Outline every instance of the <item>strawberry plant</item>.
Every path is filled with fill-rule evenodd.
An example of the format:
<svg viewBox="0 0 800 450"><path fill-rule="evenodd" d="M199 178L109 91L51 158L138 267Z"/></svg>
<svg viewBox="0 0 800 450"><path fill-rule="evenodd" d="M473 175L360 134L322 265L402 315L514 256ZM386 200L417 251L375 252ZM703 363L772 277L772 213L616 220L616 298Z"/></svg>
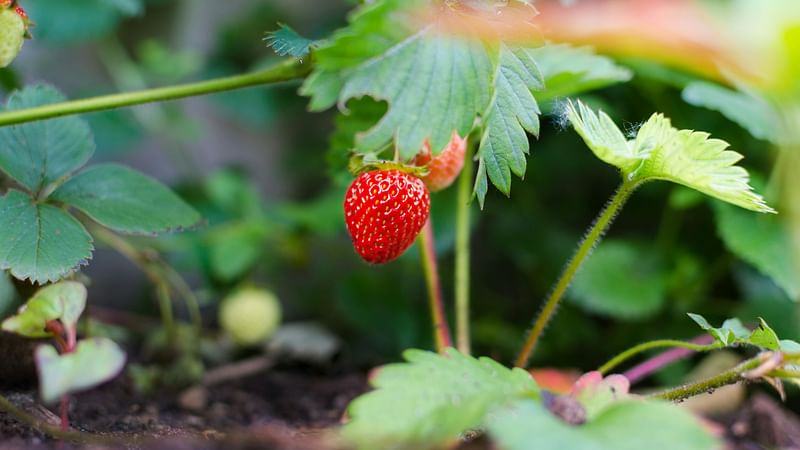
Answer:
<svg viewBox="0 0 800 450"><path fill-rule="evenodd" d="M373 314L394 297L414 297L410 256L420 257L434 351L409 349L401 361L376 368L370 377L371 390L350 402L339 436L343 445L361 449L447 448L464 441L485 440L495 449L710 449L722 446L721 436L688 411L673 404L739 382L760 382L786 397L785 385L800 383L800 350L793 321L751 305L734 312L759 321L728 319L719 328L712 325L721 311L701 302L721 279L741 292L754 291L751 267L790 301L798 297L795 185L787 181L796 165L798 105L798 17L778 20L780 8L731 6L727 17L764 16L781 25L778 38L756 42L766 55L754 75L739 53L703 34L697 46L672 22L674 40L640 27L637 5L616 13L601 3L570 8L525 0L381 0L361 3L328 38L308 39L282 23L263 40L282 60L248 73L149 89L120 42L104 45L103 54L112 78L129 92L70 100L49 84L28 85L10 94L0 114L0 268L16 281L4 283L21 293L43 286L2 328L29 338L52 338L57 348L44 344L34 350L43 402L61 400L62 424L66 429L70 395L112 378L123 366L125 355L112 341L95 338L78 341L76 324L86 305L86 289L76 281L99 241L134 262L153 284L164 328L147 346L190 388L180 400L203 411L210 386L226 375L201 373L205 363L227 360L203 337L201 304L219 293L218 324L241 350L256 352L279 328L284 314L275 293L248 287L261 269L278 285L295 279L289 297L317 285L319 315L340 316L383 331L404 318L393 311ZM328 164L332 181L314 203L278 204L265 200L241 172L225 169L202 181L192 206L157 180L120 164L88 164L97 146L89 124L79 115L280 83L298 80L300 95L314 114L336 109ZM94 25L70 33L71 7L44 0L29 9L43 41L85 40L106 33L120 21L144 10L142 1L82 2ZM677 87L686 103L717 110L757 138L783 149L769 178L742 165L744 150L711 120L692 122L669 94ZM582 204L605 190L603 164L616 170L618 186L584 234L560 274L549 273L542 254L562 255L572 236L554 224L575 198ZM743 356L735 365L675 387L638 391L634 384L691 354L732 350ZM557 389L531 374L530 361L555 360L583 334L607 361ZM193 254L209 288L196 293L161 255L131 238L197 229L205 224L198 208L208 215L209 226L186 237L147 242L165 253ZM722 245L749 266L741 270L728 256L705 268L708 256L690 248L711 240L714 231L693 225L691 238L679 234L681 216L707 201ZM0 0L0 66L12 65L32 25L17 2ZM496 319L513 292L540 293L553 283L527 333ZM656 237L603 239L629 202L641 218L665 210ZM314 254L297 243L297 235L336 236L346 231L352 251L332 246ZM154 106L137 117L148 132L177 135L166 109ZM648 333L629 333L589 319L576 307L609 320L647 320ZM559 197L548 205L515 179L545 178ZM472 356L492 340L516 343L523 341L513 361L500 351L493 358ZM618 14L624 30L613 33L587 26L607 14ZM683 3L649 6L708 24ZM652 338L654 332L677 336L692 321L701 327L695 340ZM192 327L182 326L174 317L173 293L183 298ZM623 365L655 349L673 349L620 373ZM631 81L634 73L640 78L614 92L616 103L594 91ZM558 152L535 151L539 139L559 139ZM361 299L359 306L337 310L340 297ZM140 365L132 373L146 379L157 369ZM583 370L599 357L581 349ZM657 314L672 318L685 323L663 328ZM630 127L624 110L648 119ZM235 114L244 114L246 98L235 97ZM164 62L169 52L151 48L151 58ZM497 287L514 269L521 271L515 282ZM191 75L192 60L186 57L178 73ZM252 367L270 366L274 361L261 355ZM668 201L656 200L657 189L670 189ZM653 47L629 45L640 34ZM365 278L348 281L350 264ZM545 345L548 326L560 341ZM560 308L567 310L565 322L552 322ZM650 234L653 225L645 220L637 225ZM529 310L518 304L507 317ZM512 200L495 199L495 190Z"/></svg>
<svg viewBox="0 0 800 450"><path fill-rule="evenodd" d="M70 394L91 388L109 380L119 374L125 362L125 353L110 339L98 337L78 340L77 333L77 323L86 306L87 291L83 284L67 281L50 285L37 291L20 309L17 314L3 321L2 330L31 338L52 338L56 345L42 344L35 348L35 360L39 377L39 389L42 400L48 405L60 400L61 422L62 431L69 430L69 414Z"/></svg>

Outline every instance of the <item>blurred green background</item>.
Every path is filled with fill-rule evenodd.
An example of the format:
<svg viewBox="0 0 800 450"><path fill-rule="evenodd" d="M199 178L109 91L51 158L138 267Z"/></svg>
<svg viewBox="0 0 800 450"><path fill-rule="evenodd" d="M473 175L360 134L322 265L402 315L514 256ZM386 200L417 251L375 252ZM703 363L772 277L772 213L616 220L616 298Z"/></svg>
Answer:
<svg viewBox="0 0 800 450"><path fill-rule="evenodd" d="M353 252L344 226L341 203L349 178L342 166L352 134L340 113L309 114L296 83L88 115L98 143L97 159L121 161L169 183L204 214L209 224L196 231L141 243L164 251L199 293L209 325L214 323L217 304L229 291L246 284L269 287L280 297L288 321L310 320L322 323L346 341L343 357L350 363L367 366L398 359L403 348L431 346L424 280L416 248L386 267L369 267ZM630 202L579 278L544 339L533 364L590 370L636 342L659 338L692 338L700 333L685 312L701 313L716 323L734 315L749 323L763 316L784 339L800 339L800 315L790 283L776 284L764 268L746 264L725 244L764 231L748 214L665 183L645 186ZM262 41L264 33L285 22L307 37L323 37L343 24L353 1L308 2L245 0L218 2L202 0L22 0L34 24L33 37L11 69L0 70L3 91L44 80L75 98L201 79L255 69L278 59ZM591 154L573 131L564 129L559 117L547 117L539 140L533 140L528 172L523 182L515 182L510 200L491 189L484 212L474 207L471 283L476 352L509 361L521 345L524 332L583 232L618 184L618 174ZM632 81L583 96L632 131L656 110L672 118L676 127L708 131L746 156L744 164L763 188L777 155L771 144L755 138L717 112L690 106L680 96L688 77L643 62L622 61L636 72ZM117 254L101 248L85 272L91 278L90 297L92 304L158 317L152 290L143 274ZM433 216L445 297L452 300L455 193L452 189L433 195ZM688 366L678 365L661 375L664 382L680 380Z"/></svg>

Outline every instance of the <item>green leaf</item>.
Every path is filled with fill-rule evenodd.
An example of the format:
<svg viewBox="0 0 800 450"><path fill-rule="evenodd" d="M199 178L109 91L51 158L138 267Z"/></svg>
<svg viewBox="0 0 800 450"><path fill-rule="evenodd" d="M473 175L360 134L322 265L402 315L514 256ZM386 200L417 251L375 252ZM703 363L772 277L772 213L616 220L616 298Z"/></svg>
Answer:
<svg viewBox="0 0 800 450"><path fill-rule="evenodd" d="M528 133L537 134L539 129L539 108L531 91L542 88L543 80L529 49L508 47L504 44L489 45L474 39L442 32L435 23L420 26L419 19L409 12L424 2L401 2L397 0L383 0L361 8L351 19L350 26L339 32L316 52L318 66L307 80L301 92L312 97L311 108L316 111L332 106L337 99L342 110L350 99L366 96L388 103L388 110L373 128L357 136L355 150L364 153L378 153L393 144L402 159L408 160L418 153L424 140L429 139L435 154L442 150L455 131L464 136L470 132L478 117L484 117L484 128L479 155L480 162L474 192L483 204L490 181L505 194L510 194L511 173L522 177L526 169L526 156L529 151Z"/></svg>
<svg viewBox="0 0 800 450"><path fill-rule="evenodd" d="M718 111L730 120L747 130L752 136L776 143L779 135L778 125L780 121L779 115L766 101L761 98L741 92L732 90L709 82L701 81L695 81L686 86L682 93L683 100L692 105Z"/></svg>
<svg viewBox="0 0 800 450"><path fill-rule="evenodd" d="M763 319L760 319L760 324L755 330L751 331L741 323L738 318L727 319L720 328L715 328L702 316L696 314L688 313L689 317L693 320L704 330L710 333L717 341L725 346L731 346L744 344L758 347L770 350L779 350L780 346L779 339L776 334L767 324Z"/></svg>
<svg viewBox="0 0 800 450"><path fill-rule="evenodd" d="M418 0L383 0L363 5L352 13L348 20L349 26L336 32L328 42L323 42L315 53L315 70L305 81L300 91L302 95L311 97L309 108L313 111L322 111L335 105L346 80L348 71L373 57L380 55L407 36L410 32L408 11L421 2Z"/></svg>
<svg viewBox="0 0 800 450"><path fill-rule="evenodd" d="M17 292L11 277L5 271L0 271L0 317L7 317L12 313L15 306L17 305L19 301Z"/></svg>
<svg viewBox="0 0 800 450"><path fill-rule="evenodd" d="M485 119L484 131L478 152L479 163L478 176L475 186L475 194L483 208L487 191L486 175L503 194L510 195L511 181L511 173L523 178L526 171L526 156L529 152L529 141L526 132L538 136L540 109L531 91L543 88L543 78L529 50L520 48L512 48L502 45L499 51L498 61L494 81L494 96Z"/></svg>
<svg viewBox="0 0 800 450"><path fill-rule="evenodd" d="M279 24L279 29L266 34L264 40L267 44L267 46L272 48L279 56L291 56L297 58L305 57L310 51L311 47L316 45L316 41L302 37L297 32L287 25L283 24Z"/></svg>
<svg viewBox="0 0 800 450"><path fill-rule="evenodd" d="M42 284L48 282L57 281L75 270L90 258L93 249L91 237L76 219L63 210L47 204L34 203L31 197L19 191L11 190L0 199L0 265L0 269L9 271L16 278Z"/></svg>
<svg viewBox="0 0 800 450"><path fill-rule="evenodd" d="M36 348L34 356L39 375L40 396L45 403L52 404L63 396L92 388L113 378L119 374L125 363L126 357L124 352L112 341L106 338L93 338L80 341L73 353L60 355L52 345L41 345Z"/></svg>
<svg viewBox="0 0 800 450"><path fill-rule="evenodd" d="M754 215L721 203L715 203L714 209L718 233L729 251L751 265L770 278L785 291L789 298L795 301L800 300L800 283L797 276L798 269L792 250L792 244L788 226L782 216L770 216Z"/></svg>
<svg viewBox="0 0 800 450"><path fill-rule="evenodd" d="M666 300L666 281L657 260L651 251L640 245L625 241L607 240L597 248L576 277L571 288L572 297L581 305L591 311L608 316L624 319L642 319L650 317L660 311Z"/></svg>
<svg viewBox="0 0 800 450"><path fill-rule="evenodd" d="M764 319L760 319L759 325L752 333L749 337L749 341L750 343L759 347L775 351L781 350L781 345L780 340L774 330L768 326Z"/></svg>
<svg viewBox="0 0 800 450"><path fill-rule="evenodd" d="M376 389L356 399L347 410L352 420L343 428L344 437L361 449L391 448L396 449L414 449L436 447L453 442L463 433L482 424L488 412L495 407L516 399L527 397L538 397L538 388L528 373L520 369L508 369L488 358L475 359L450 348L445 355L415 350L405 352L406 363L392 364L381 368L372 383Z"/></svg>
<svg viewBox="0 0 800 450"><path fill-rule="evenodd" d="M717 341L726 346L730 346L736 343L747 339L751 333L737 318L728 319L723 323L721 327L717 328L712 327L708 321L702 316L688 312L688 316L700 326L704 330L710 333Z"/></svg>
<svg viewBox="0 0 800 450"><path fill-rule="evenodd" d="M747 170L735 164L743 158L741 154L727 150L728 144L722 140L710 139L708 133L674 129L669 119L660 114L654 114L639 130L635 139L628 141L620 130L604 112L597 114L580 102L574 103L570 101L567 106L567 114L575 129L594 153L602 160L619 168L625 180L641 182L660 179L682 184L705 194L750 210L766 213L776 213L767 205L762 197L752 191Z"/></svg>
<svg viewBox="0 0 800 450"><path fill-rule="evenodd" d="M17 314L5 320L2 324L3 331L15 333L27 337L36 338L52 336L50 332L46 331L47 322L54 320L59 320L67 331L72 333L76 331L77 323L86 306L87 291L83 284L75 282L62 282L45 287L39 290L22 306Z"/></svg>
<svg viewBox="0 0 800 450"><path fill-rule="evenodd" d="M418 153L425 139L430 138L431 147L436 153L447 146L455 129L462 137L469 133L478 114L483 112L490 99L486 80L490 79L491 63L484 47L478 43L465 39L438 33L430 27L417 33L381 55L370 60L350 72L339 98L342 105L348 100L366 95L389 102L389 110L375 127L358 137L356 150L364 153L376 151L393 142L402 159L410 159Z"/></svg>
<svg viewBox="0 0 800 450"><path fill-rule="evenodd" d="M210 268L215 277L226 282L233 281L245 274L262 256L265 250L264 245L268 230L264 221L252 220L251 221L231 222L213 231L208 238Z"/></svg>
<svg viewBox="0 0 800 450"><path fill-rule="evenodd" d="M85 164L92 155L95 148L90 129L84 120L76 117L67 117L0 128L0 169L31 192L37 194L52 183L72 173ZM45 85L35 85L16 92L9 97L5 110L10 111L29 108L63 101L67 99L53 87Z"/></svg>
<svg viewBox="0 0 800 450"><path fill-rule="evenodd" d="M676 406L658 402L638 400L626 400L615 403L603 411L585 425L577 426L568 425L549 412L539 403L529 400L518 401L512 408L500 410L491 416L488 428L491 438L501 450L569 449L574 450L671 450L675 449L690 450L713 450L722 444L716 441L689 412Z"/></svg>
<svg viewBox="0 0 800 450"><path fill-rule="evenodd" d="M119 232L137 234L152 234L188 228L197 224L202 219L198 213L167 187L152 178L126 167L114 164L104 164L90 167L69 180L52 194L51 198L77 208L102 225Z"/></svg>
<svg viewBox="0 0 800 450"><path fill-rule="evenodd" d="M573 96L586 91L602 88L612 84L629 81L632 77L632 71L617 65L609 58L595 54L591 48L585 47L574 47L564 44L549 44L529 51L535 60L544 78L544 89L537 92L536 96L540 103L562 97Z"/></svg>

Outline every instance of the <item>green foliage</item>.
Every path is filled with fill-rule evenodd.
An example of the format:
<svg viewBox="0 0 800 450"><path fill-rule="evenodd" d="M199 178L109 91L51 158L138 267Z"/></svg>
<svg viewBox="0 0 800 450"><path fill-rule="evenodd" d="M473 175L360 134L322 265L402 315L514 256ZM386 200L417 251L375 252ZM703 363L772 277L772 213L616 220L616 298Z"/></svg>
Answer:
<svg viewBox="0 0 800 450"><path fill-rule="evenodd" d="M590 311L622 319L641 319L650 317L658 312L665 303L667 285L664 273L652 251L644 246L625 241L606 240L595 251L576 277L571 288L572 297Z"/></svg>
<svg viewBox="0 0 800 450"><path fill-rule="evenodd" d="M39 374L40 395L45 403L51 404L65 395L82 391L96 386L116 376L122 369L126 361L125 353L112 341L106 338L90 338L79 342L74 352L66 354L59 354L53 346L45 344L37 347L34 355Z"/></svg>
<svg viewBox="0 0 800 450"><path fill-rule="evenodd" d="M374 152L394 142L402 159L410 159L418 153L425 139L429 137L434 154L442 150L450 140L453 130L464 136L468 134L477 115L485 109L490 97L489 87L486 82L490 77L492 67L486 50L478 43L461 38L437 33L435 29L429 28L415 34L384 53L349 71L347 80L339 97L341 102L366 95L389 102L389 109L376 126L357 138L356 149L361 152Z"/></svg>
<svg viewBox="0 0 800 450"><path fill-rule="evenodd" d="M46 121L35 122L24 125L0 128L0 168L10 177L36 195L56 181L60 180L77 170L87 162L95 150L91 132L86 122L74 116ZM46 85L37 85L12 94L8 99L5 111L11 111L65 101L65 97L54 88Z"/></svg>
<svg viewBox="0 0 800 450"><path fill-rule="evenodd" d="M362 8L352 16L350 26L339 32L316 53L319 66L304 85L303 93L312 97L311 109L324 109L333 105L337 98L342 106L350 99L367 96L386 101L390 108L373 128L356 136L355 149L364 153L381 151L393 142L402 159L409 159L418 153L424 140L429 139L435 155L445 147L455 129L462 137L468 135L478 116L485 116L485 127L479 152L480 163L475 192L482 203L488 189L488 177L503 193L510 193L511 173L523 177L526 167L525 156L529 150L527 133L536 134L539 129L539 109L531 91L543 88L543 80L529 49L511 48L503 44L491 46L469 38L443 33L432 24L418 28L411 27L407 12L423 2L402 2L386 0Z"/></svg>
<svg viewBox="0 0 800 450"><path fill-rule="evenodd" d="M718 111L730 120L744 128L754 137L776 143L779 135L779 114L763 99L754 95L736 91L714 84L702 81L695 81L686 86L682 93L683 100L693 105Z"/></svg>
<svg viewBox="0 0 800 450"><path fill-rule="evenodd" d="M72 206L83 212L100 224L118 232L133 234L154 234L183 229L196 225L201 219L200 215L168 188L152 178L126 167L114 164L104 164L91 167L68 180L52 194L51 199Z"/></svg>
<svg viewBox="0 0 800 450"><path fill-rule="evenodd" d="M0 200L0 241L14 244L0 247L0 269L7 270L15 277L22 280L29 279L35 282L42 283L55 281L67 275L90 258L93 249L91 237L80 223L72 216L63 210L52 205L34 202L31 196L16 190L9 190Z"/></svg>
<svg viewBox="0 0 800 450"><path fill-rule="evenodd" d="M574 450L670 450L678 448L689 450L712 450L719 445L690 413L676 406L658 402L638 400L625 400L611 404L584 425L572 426L562 421L548 411L539 403L529 400L524 400L516 403L513 407L499 411L493 414L488 427L490 436L502 450L540 450L560 448Z"/></svg>
<svg viewBox="0 0 800 450"><path fill-rule="evenodd" d="M780 340L772 329L767 324L762 318L758 327L752 331L743 325L739 319L735 318L729 319L724 322L721 327L717 328L712 327L704 317L696 314L688 313L689 317L693 320L704 330L710 333L714 338L718 342L724 346L730 346L744 344L751 345L769 350L776 351L780 349Z"/></svg>
<svg viewBox="0 0 800 450"><path fill-rule="evenodd" d="M93 249L91 237L81 223L69 213L68 207L74 207L104 226L124 233L153 234L190 227L200 222L200 215L166 187L152 179L131 169L116 165L99 165L74 175L91 157L95 148L89 127L82 119L71 117L29 123L0 128L0 169L28 192L10 189L0 200L0 239L13 244L0 248L0 269L7 270L17 278L39 283L55 281L69 274L90 258ZM44 105L65 100L64 96L50 86L36 85L10 95L6 109L13 110Z"/></svg>
<svg viewBox="0 0 800 450"><path fill-rule="evenodd" d="M44 41L57 44L62 44L84 41L100 37L113 31L124 18L140 14L143 10L143 4L141 0L71 0L67 2L60 0L36 0L23 4L35 25L35 37Z"/></svg>
<svg viewBox="0 0 800 450"><path fill-rule="evenodd" d="M478 152L479 163L474 192L483 208L488 189L487 176L501 192L510 195L512 172L519 177L523 177L527 169L526 156L529 152L529 141L526 133L538 135L540 109L531 91L544 88L543 80L535 61L529 50L521 48L511 48L501 44L496 67L492 100L485 118L484 132Z"/></svg>
<svg viewBox="0 0 800 450"><path fill-rule="evenodd" d="M462 354L450 348L445 355L415 350L405 351L406 363L392 364L382 367L372 381L375 390L356 399L347 410L352 420L344 426L343 435L359 448L368 449L416 449L437 447L455 441L462 433L482 425L489 411L496 407L517 399L538 397L538 388L528 373L519 369L510 370L487 358L476 359Z"/></svg>
<svg viewBox="0 0 800 450"><path fill-rule="evenodd" d="M609 58L594 54L590 48L584 47L574 47L564 44L548 44L529 51L540 69L544 79L544 89L537 92L536 97L541 102L572 96L587 91L601 88L616 83L629 81L632 77L632 71L617 65Z"/></svg>
<svg viewBox="0 0 800 450"><path fill-rule="evenodd" d="M749 214L736 208L723 204L715 204L714 209L718 233L729 250L740 258L753 266L780 286L792 300L800 300L800 287L797 276L797 267L792 250L792 244L785 219L781 216L766 216Z"/></svg>
<svg viewBox="0 0 800 450"><path fill-rule="evenodd" d="M47 322L56 320L60 322L68 333L75 333L78 321L86 306L87 291L83 284L75 282L62 282L40 289L22 306L17 314L5 320L2 324L2 330L33 338L49 337L53 334L47 330Z"/></svg>
<svg viewBox="0 0 800 450"><path fill-rule="evenodd" d="M629 141L609 117L601 111L597 114L581 102L568 102L567 113L574 128L598 158L620 169L625 180L631 182L644 182L652 180L665 180L684 185L708 195L750 210L767 213L774 213L761 196L753 192L749 184L749 176L746 170L736 164L743 156L727 149L728 143L717 139L710 139L707 133L672 128L671 121L660 114L654 114L639 130L635 138Z"/></svg>
<svg viewBox="0 0 800 450"><path fill-rule="evenodd" d="M297 32L287 25L283 24L279 24L279 29L266 34L264 40L279 56L289 56L301 58L306 56L316 44L316 41L302 37Z"/></svg>

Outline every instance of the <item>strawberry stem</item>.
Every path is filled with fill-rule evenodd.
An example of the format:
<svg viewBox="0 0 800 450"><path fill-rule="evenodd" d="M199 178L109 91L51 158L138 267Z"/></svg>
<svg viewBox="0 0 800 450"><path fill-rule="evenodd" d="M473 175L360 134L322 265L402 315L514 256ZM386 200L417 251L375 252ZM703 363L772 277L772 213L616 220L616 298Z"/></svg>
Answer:
<svg viewBox="0 0 800 450"><path fill-rule="evenodd" d="M722 344L713 342L713 339L708 335L706 335L695 341L688 342L679 340L656 340L642 343L631 348L621 353L610 360L597 370L604 375L633 357L650 350L660 348L674 348L684 350L690 352L701 352L710 351L722 348ZM662 368L664 364L657 364L654 369Z"/></svg>
<svg viewBox="0 0 800 450"><path fill-rule="evenodd" d="M307 58L305 62L295 59L287 60L264 70L253 73L233 76L186 84L122 93L64 102L31 108L0 113L0 126L12 125L58 117L114 109L122 107L158 102L227 91L249 87L276 83L305 77L311 71L312 65Z"/></svg>
<svg viewBox="0 0 800 450"><path fill-rule="evenodd" d="M471 353L470 325L470 303L469 299L470 277L470 247L469 243L470 233L470 222L471 186L473 166L472 152L467 151L463 168L458 181L456 224L455 271L455 283L456 341L458 350L467 356Z"/></svg>
<svg viewBox="0 0 800 450"><path fill-rule="evenodd" d="M431 312L434 338L436 344L436 348L439 353L443 353L445 349L452 347L452 341L449 327L446 316L438 272L432 224L430 218L426 223L418 238L423 268L425 275L427 287L429 304Z"/></svg>
<svg viewBox="0 0 800 450"><path fill-rule="evenodd" d="M630 196L635 190L639 183L635 181L625 181L619 188L609 201L582 240L576 252L565 268L535 321L515 362L516 367L525 367L547 325L554 315L560 302L574 278L592 251L599 243L610 226Z"/></svg>

